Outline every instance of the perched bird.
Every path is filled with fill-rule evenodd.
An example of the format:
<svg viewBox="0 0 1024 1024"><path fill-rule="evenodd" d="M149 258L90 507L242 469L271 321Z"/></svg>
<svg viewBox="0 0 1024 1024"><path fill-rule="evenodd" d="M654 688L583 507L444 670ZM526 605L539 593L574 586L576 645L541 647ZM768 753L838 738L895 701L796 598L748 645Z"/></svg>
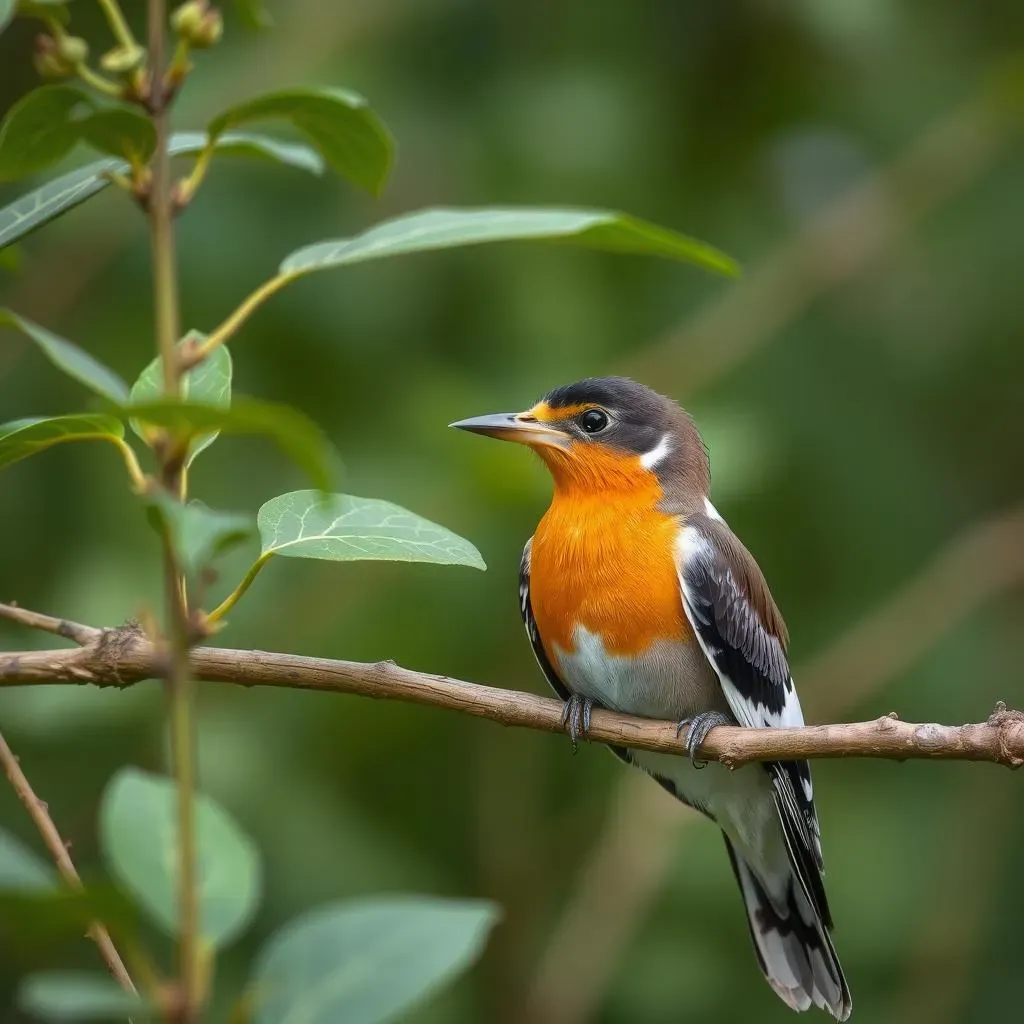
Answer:
<svg viewBox="0 0 1024 1024"><path fill-rule="evenodd" d="M550 684L566 704L566 721L573 739L586 734L593 706L688 725L687 757L612 746L617 757L646 771L675 796L719 825L743 898L758 962L771 987L793 1010L807 1010L813 1002L843 1021L851 1012L851 996L829 935L832 923L822 879L823 861L808 762L780 760L730 771L716 762L705 767L694 760L702 740L714 726L780 727L804 724L788 663L786 628L756 562L711 504L709 459L693 420L676 403L631 380L613 377L588 379L555 389L525 413L482 416L453 423L454 427L527 445L538 453L554 478L553 500L522 555L519 603L535 656Z"/></svg>

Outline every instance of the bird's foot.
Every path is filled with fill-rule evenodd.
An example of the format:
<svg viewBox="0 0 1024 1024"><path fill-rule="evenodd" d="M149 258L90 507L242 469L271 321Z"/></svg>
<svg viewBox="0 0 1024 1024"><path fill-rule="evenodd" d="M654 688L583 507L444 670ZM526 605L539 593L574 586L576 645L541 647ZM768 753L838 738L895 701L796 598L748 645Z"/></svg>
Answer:
<svg viewBox="0 0 1024 1024"><path fill-rule="evenodd" d="M562 723L569 733L572 743L574 754L577 750L577 742L579 738L588 739L591 721L591 714L593 706L591 699L577 694L571 694L564 706L562 717Z"/></svg>
<svg viewBox="0 0 1024 1024"><path fill-rule="evenodd" d="M712 729L718 726L727 726L735 724L728 715L720 711L707 711L699 714L690 719L683 719L677 725L676 735L679 736L684 727L689 727L685 748L686 752L695 768L700 769L706 766L707 762L697 760L696 753Z"/></svg>

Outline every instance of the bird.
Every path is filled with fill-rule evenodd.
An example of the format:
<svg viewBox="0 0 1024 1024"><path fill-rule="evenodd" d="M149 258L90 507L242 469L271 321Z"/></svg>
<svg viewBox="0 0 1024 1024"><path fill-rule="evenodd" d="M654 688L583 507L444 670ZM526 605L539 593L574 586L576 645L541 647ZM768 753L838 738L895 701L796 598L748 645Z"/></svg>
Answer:
<svg viewBox="0 0 1024 1024"><path fill-rule="evenodd" d="M593 377L556 388L524 412L485 415L452 423L451 427L529 446L542 459L553 480L552 501L522 553L519 578L519 607L537 663L564 706L564 722L574 743L587 734L593 707L689 726L684 756L609 745L614 755L652 776L665 790L719 825L742 897L758 965L774 992L796 1012L816 1005L842 1021L851 1015L851 995L830 936L833 923L824 887L821 837L808 762L799 759L751 764L735 770L696 759L701 743L715 726L782 727L805 724L787 659L788 631L757 563L710 501L710 457L692 417L671 399L627 377Z"/></svg>

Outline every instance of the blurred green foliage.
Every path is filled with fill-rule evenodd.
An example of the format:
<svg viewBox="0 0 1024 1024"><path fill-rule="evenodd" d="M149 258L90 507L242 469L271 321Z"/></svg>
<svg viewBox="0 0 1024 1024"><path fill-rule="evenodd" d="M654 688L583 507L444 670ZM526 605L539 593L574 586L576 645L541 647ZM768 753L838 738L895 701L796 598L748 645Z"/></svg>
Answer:
<svg viewBox="0 0 1024 1024"><path fill-rule="evenodd" d="M185 327L209 331L292 250L424 205L527 202L619 208L706 239L742 261L747 278L732 284L678 264L556 247L506 246L352 267L295 284L256 314L233 343L236 391L302 407L343 453L346 490L399 502L471 539L490 567L485 575L442 567L282 560L233 613L222 643L398 663L506 686L544 690L519 622L515 589L519 553L547 501L547 475L520 450L456 436L444 425L466 415L524 407L554 385L597 372L630 372L685 402L711 447L715 502L760 561L791 627L794 664L808 661L974 524L1019 506L1024 468L1020 286L1023 153L1017 47L1024 41L1024 10L1016 3L694 3L401 0L270 4L275 31L249 36L229 16L223 53L199 62L176 127L192 129L253 92L302 84L350 87L369 97L400 142L393 180L381 200L279 168L219 161L179 229ZM392 891L495 898L505 912L480 967L412 1021L526 1022L527 996L590 853L616 825L607 812L625 769L593 749L572 758L569 743L432 710L338 696L205 687L201 695L201 786L226 807L263 852L266 894L252 934L226 952L218 970L228 986L241 984L259 941L302 910L339 897ZM815 767L837 944L862 1021L938 1022L1013 1019L1023 994L1022 891L1011 855L1024 834L1016 779L989 766L855 762ZM93 623L115 623L159 604L159 554L111 445L61 446L3 471L1 597ZM672 843L665 880L628 929L622 954L596 979L582 947L562 983L597 985L595 1021L790 1020L759 976L716 830L695 821ZM0 265L0 302L78 342L131 381L153 357L146 236L135 209L111 190L24 243L20 265ZM844 714L963 721L984 718L997 698L1021 705L1021 573L991 584L982 565L974 577L950 579L887 640L893 672ZM124 763L159 771L165 764L164 705L155 684L122 692L50 687L2 694L0 723L89 877L98 870L98 794ZM306 481L261 440L227 435L191 471L192 492L214 508L249 509ZM0 335L0 421L78 409L82 394L19 335ZM32 87L31 24L18 22L0 38L0 110ZM7 1007L19 975L53 960L14 946L0 968L0 1006ZM914 643L963 587L980 596L921 652ZM0 787L0 824L39 846L13 793ZM223 559L219 600L258 553L256 541ZM843 699L824 682L801 691L811 721ZM96 967L96 952L80 939L61 949L62 968ZM624 835L625 871L645 871L648 836ZM862 205L830 229L845 190L868 180ZM0 627L5 650L46 645L48 638ZM595 946L620 894L608 892L608 918L594 905ZM75 15L99 30L99 14L80 2Z"/></svg>

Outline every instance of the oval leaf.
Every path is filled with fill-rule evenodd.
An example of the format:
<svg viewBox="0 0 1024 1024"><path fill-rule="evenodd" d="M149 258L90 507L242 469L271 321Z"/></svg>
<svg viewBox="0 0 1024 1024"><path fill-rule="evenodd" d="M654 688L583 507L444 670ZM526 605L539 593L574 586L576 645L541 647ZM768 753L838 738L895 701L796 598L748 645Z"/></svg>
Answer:
<svg viewBox="0 0 1024 1024"><path fill-rule="evenodd" d="M128 396L128 386L118 375L89 354L72 343L56 335L47 329L8 310L0 309L0 324L16 328L32 340L55 366L96 393L115 402L123 402Z"/></svg>
<svg viewBox="0 0 1024 1024"><path fill-rule="evenodd" d="M318 909L296 920L271 937L257 959L255 973L256 1001L254 1024L377 1024L393 1019L440 988L477 959L500 912L492 903L399 896L349 902Z"/></svg>
<svg viewBox="0 0 1024 1024"><path fill-rule="evenodd" d="M103 795L100 811L100 837L103 853L115 878L160 926L172 935L179 932L177 795L174 780L125 767L111 781ZM260 865L256 847L220 807L201 794L195 803L201 929L204 938L216 948L223 945L242 931L258 907L260 892Z"/></svg>
<svg viewBox="0 0 1024 1024"><path fill-rule="evenodd" d="M315 150L303 143L285 142L262 134L243 132L229 132L217 138L216 147L218 153L260 158L307 171L316 175L322 175L324 167L323 160Z"/></svg>
<svg viewBox="0 0 1024 1024"><path fill-rule="evenodd" d="M125 173L131 168L123 160L105 159L74 170L21 197L0 210L0 248L12 244L106 188L110 183L109 175L114 172ZM320 173L321 163L318 156L302 144L284 143L247 133L228 133L217 140L217 151L247 155L258 154L285 164ZM168 147L172 155L195 155L207 146L207 134L202 132L181 132L172 136Z"/></svg>
<svg viewBox="0 0 1024 1024"><path fill-rule="evenodd" d="M108 440L112 437L123 437L124 429L121 421L111 416L96 414L82 414L46 418L24 419L0 425L0 468L4 467L59 443L83 440Z"/></svg>
<svg viewBox="0 0 1024 1024"><path fill-rule="evenodd" d="M532 240L562 242L595 249L658 256L685 261L728 277L738 274L737 264L728 256L699 241L627 215L611 211L579 209L541 209L525 208L455 209L430 209L388 220L352 238L322 242L296 250L281 265L281 273L302 274L363 261L449 247L518 240Z"/></svg>
<svg viewBox="0 0 1024 1024"><path fill-rule="evenodd" d="M269 437L283 453L304 470L318 488L326 490L332 476L333 448L319 427L303 413L286 405L241 398L235 400L229 409L198 402L165 400L127 404L119 409L126 417L166 429L179 438L182 443L191 444L195 439L217 431L239 434L255 434Z"/></svg>
<svg viewBox="0 0 1024 1024"><path fill-rule="evenodd" d="M5 831L0 830L0 891L36 891L53 889L56 884L56 875L53 869L32 851L13 836Z"/></svg>
<svg viewBox="0 0 1024 1024"><path fill-rule="evenodd" d="M111 107L94 110L76 120L75 124L80 139L98 151L133 162L143 163L149 159L156 145L156 134L152 121L135 108L125 107Z"/></svg>
<svg viewBox="0 0 1024 1024"><path fill-rule="evenodd" d="M334 89L289 89L248 100L226 110L209 124L210 137L216 138L229 129L245 124L271 119L287 121L307 138L335 172L374 194L378 194L386 181L393 160L394 143L387 129L361 96L351 92Z"/></svg>
<svg viewBox="0 0 1024 1024"><path fill-rule="evenodd" d="M107 187L110 183L106 175L114 171L123 172L129 168L121 161L109 159L95 162L62 175L0 209L0 248L10 245L29 234L44 224L76 206Z"/></svg>
<svg viewBox="0 0 1024 1024"><path fill-rule="evenodd" d="M61 971L47 971L30 975L20 985L16 999L21 1009L47 1021L63 1022L124 1020L130 1015L138 1020L151 1019L140 996L124 990L110 977L96 973Z"/></svg>
<svg viewBox="0 0 1024 1024"><path fill-rule="evenodd" d="M201 363L187 372L182 379L182 392L184 397L218 407L229 407L231 403L231 392L233 369L231 356L226 346L219 346ZM133 403L160 399L163 392L163 372L162 361L158 356L147 365L131 388L130 398ZM199 453L211 445L219 433L215 431L196 438L191 444L187 465L191 464ZM190 331L178 346L190 345L205 338L200 332ZM146 440L145 433L137 422L133 420L130 425L137 435Z"/></svg>
<svg viewBox="0 0 1024 1024"><path fill-rule="evenodd" d="M39 171L57 162L69 153L78 140L78 133L72 117L74 110L94 108L92 98L80 88L67 85L44 85L30 92L11 107L0 126L0 181L14 180Z"/></svg>
<svg viewBox="0 0 1024 1024"><path fill-rule="evenodd" d="M0 34L13 18L15 11L15 0L0 0Z"/></svg>
<svg viewBox="0 0 1024 1024"><path fill-rule="evenodd" d="M166 492L156 492L147 499L169 531L172 543L182 568L195 578L212 562L215 557L248 538L254 532L255 524L251 515L213 510L196 500L184 505Z"/></svg>
<svg viewBox="0 0 1024 1024"><path fill-rule="evenodd" d="M288 493L271 499L260 508L257 521L264 554L343 561L356 560L394 560L463 565L485 570L485 563L473 545L447 529L389 502L340 494L324 495L317 491L303 490Z"/></svg>

